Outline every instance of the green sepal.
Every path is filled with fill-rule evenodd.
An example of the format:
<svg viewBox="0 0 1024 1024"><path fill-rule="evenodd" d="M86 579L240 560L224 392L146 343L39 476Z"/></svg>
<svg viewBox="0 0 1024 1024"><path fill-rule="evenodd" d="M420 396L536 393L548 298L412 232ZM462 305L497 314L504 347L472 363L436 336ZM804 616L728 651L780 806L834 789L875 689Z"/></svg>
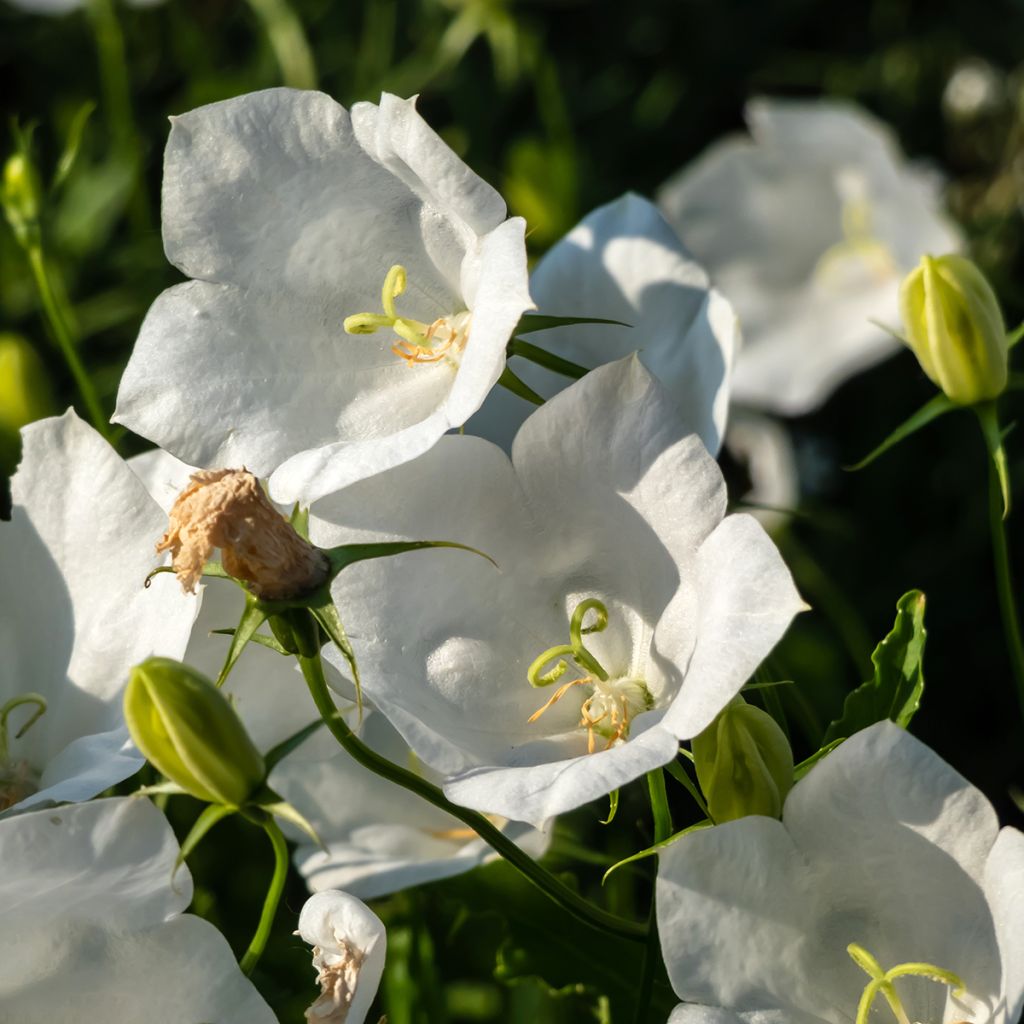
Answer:
<svg viewBox="0 0 1024 1024"><path fill-rule="evenodd" d="M794 783L799 781L821 760L845 741L845 737L841 737L823 745L820 749L798 764L794 768Z"/></svg>
<svg viewBox="0 0 1024 1024"><path fill-rule="evenodd" d="M173 781L167 780L160 783L140 787L131 794L133 796L140 796L167 795L169 796L188 795L188 791Z"/></svg>
<svg viewBox="0 0 1024 1024"><path fill-rule="evenodd" d="M1006 339L1007 348L1010 349L1014 348L1024 337L1024 322L1012 331L1007 334Z"/></svg>
<svg viewBox="0 0 1024 1024"><path fill-rule="evenodd" d="M245 815L256 824L263 826L258 814L262 812L275 816L296 826L318 847L326 853L326 846L310 822L294 807L268 786L264 786L253 798L245 810Z"/></svg>
<svg viewBox="0 0 1024 1024"><path fill-rule="evenodd" d="M268 617L258 601L247 593L245 605L238 626L234 631L224 663L216 681L218 687L222 686L249 641Z"/></svg>
<svg viewBox="0 0 1024 1024"><path fill-rule="evenodd" d="M289 522L293 529L305 540L309 541L309 506L303 507L297 501L289 517Z"/></svg>
<svg viewBox="0 0 1024 1024"><path fill-rule="evenodd" d="M269 636L265 634L256 633L249 638L249 642L255 643L265 647L281 655L290 656L290 652L285 649L273 636ZM217 635L234 636L237 630L233 628L210 630L210 635Z"/></svg>
<svg viewBox="0 0 1024 1024"><path fill-rule="evenodd" d="M593 324L631 327L632 325L614 319L547 315L527 312L523 315L513 332L514 336L561 327L582 324Z"/></svg>
<svg viewBox="0 0 1024 1024"><path fill-rule="evenodd" d="M599 819L599 823L605 825L611 824L615 817L619 806L620 789L614 789L609 795L609 810L606 819Z"/></svg>
<svg viewBox="0 0 1024 1024"><path fill-rule="evenodd" d="M883 454L933 421L946 413L964 407L955 403L944 394L940 393L931 399L891 433L884 441L860 461L843 468L847 471L854 472L867 467Z"/></svg>
<svg viewBox="0 0 1024 1024"><path fill-rule="evenodd" d="M1004 430L1000 427L997 409L995 401L976 405L975 410L978 417L988 454L991 460L999 482L1003 505L1002 519L1008 518L1011 505L1011 487L1005 449L1003 443L1012 426Z"/></svg>
<svg viewBox="0 0 1024 1024"><path fill-rule="evenodd" d="M684 767L677 761L673 760L664 766L670 775L685 788L700 810L708 820L713 822L706 803L696 783L692 780ZM690 751L681 748L680 753L685 755L692 763L694 759Z"/></svg>
<svg viewBox="0 0 1024 1024"><path fill-rule="evenodd" d="M572 362L549 351L517 337L513 337L506 348L508 357L517 356L541 366L551 371L575 380L580 379L588 373L589 369L578 364Z"/></svg>
<svg viewBox="0 0 1024 1024"><path fill-rule="evenodd" d="M919 707L924 688L923 657L927 632L924 626L925 595L917 590L911 590L897 601L897 615L893 629L877 646L871 658L874 668L874 677L848 694L841 717L830 724L822 740L823 749L834 743L876 723L887 719L906 729Z"/></svg>
<svg viewBox="0 0 1024 1024"><path fill-rule="evenodd" d="M300 746L326 723L320 717L273 747L264 756L264 762L266 766L268 776L277 764Z"/></svg>
<svg viewBox="0 0 1024 1024"><path fill-rule="evenodd" d="M358 711L358 720L362 722L363 710L362 691L361 680L355 653L345 631L336 606L332 602L311 611L317 622L344 657L350 668L356 693L356 703Z"/></svg>
<svg viewBox="0 0 1024 1024"><path fill-rule="evenodd" d="M205 578L212 578L229 580L244 590L248 589L242 582L229 575L219 562L211 561L204 566L201 576ZM144 579L144 587L148 588L156 575L176 572L172 565L164 565L157 567L149 572Z"/></svg>
<svg viewBox="0 0 1024 1024"><path fill-rule="evenodd" d="M713 826L710 819L704 819L673 834L667 838L629 856L619 861L607 870L602 878L602 886L606 883L611 874L620 868L645 858L655 855L689 833Z"/></svg>
<svg viewBox="0 0 1024 1024"><path fill-rule="evenodd" d="M543 405L545 400L516 375L507 365L499 378L498 383L512 393L537 406Z"/></svg>
<svg viewBox="0 0 1024 1024"><path fill-rule="evenodd" d="M203 810L198 817L181 845L172 870L172 880L185 860L196 848L209 831L222 819L236 812L236 808L219 804L209 804Z"/></svg>

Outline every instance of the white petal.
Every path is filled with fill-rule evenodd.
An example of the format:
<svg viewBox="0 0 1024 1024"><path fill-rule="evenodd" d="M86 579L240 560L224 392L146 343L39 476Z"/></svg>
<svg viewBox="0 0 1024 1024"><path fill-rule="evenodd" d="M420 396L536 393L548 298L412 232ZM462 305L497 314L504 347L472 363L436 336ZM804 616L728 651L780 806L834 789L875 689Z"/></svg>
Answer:
<svg viewBox="0 0 1024 1024"><path fill-rule="evenodd" d="M664 725L682 739L689 739L705 729L739 690L783 636L794 616L806 608L778 551L762 527L749 515L732 515L725 518L702 544L697 555L697 639L680 694L667 712ZM655 644L661 649L666 639L655 633ZM670 651L676 641L669 639Z"/></svg>
<svg viewBox="0 0 1024 1024"><path fill-rule="evenodd" d="M156 448L128 459L127 464L143 482L147 490L165 513L169 513L179 494L188 486L190 478L197 468L185 463L160 448Z"/></svg>
<svg viewBox="0 0 1024 1024"><path fill-rule="evenodd" d="M985 867L984 882L985 894L992 909L1003 968L1002 994L1005 1001L1005 1021L1009 1023L1020 1019L1024 998L1024 835L1015 829L1003 828L996 839Z"/></svg>

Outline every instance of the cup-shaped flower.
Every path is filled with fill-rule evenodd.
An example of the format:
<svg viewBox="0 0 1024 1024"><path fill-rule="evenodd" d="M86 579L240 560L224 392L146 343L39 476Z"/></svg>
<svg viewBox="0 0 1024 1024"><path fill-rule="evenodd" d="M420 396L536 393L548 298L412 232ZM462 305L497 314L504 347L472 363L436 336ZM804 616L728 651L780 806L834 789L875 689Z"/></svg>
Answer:
<svg viewBox="0 0 1024 1024"><path fill-rule="evenodd" d="M756 522L745 515L724 517L726 495L720 471L700 441L678 418L673 400L634 356L595 370L532 414L515 438L511 457L479 438L452 435L419 460L347 489L314 507L310 534L318 544L424 535L460 541L496 559L500 572L476 555L426 551L352 566L336 579L332 592L349 628L369 698L386 714L420 759L446 777L445 792L456 803L534 824L598 797L676 757L679 739L692 737L709 725L777 642L802 604L774 545Z"/></svg>
<svg viewBox="0 0 1024 1024"><path fill-rule="evenodd" d="M900 305L906 340L927 375L954 403L968 405L995 398L1005 389L1007 381L1008 347L1005 324L999 304L991 285L977 266L966 257L950 254L938 257L923 256L919 266L906 277L900 289Z"/></svg>
<svg viewBox="0 0 1024 1024"><path fill-rule="evenodd" d="M152 546L162 529L165 517L136 476L96 432L70 412L62 417L35 422L22 430L23 460L12 481L13 511L11 522L0 524L0 647L5 653L0 665L0 811L42 803L87 799L136 772L143 762L131 746L121 712L121 693L133 665L154 654L180 658L187 643L195 611L195 599L185 597L164 575L143 586L147 576L159 563Z"/></svg>
<svg viewBox="0 0 1024 1024"><path fill-rule="evenodd" d="M731 382L733 398L744 404L794 416L812 410L847 378L896 351L899 343L869 320L894 323L898 314L898 283L926 252L955 250L960 233L942 216L935 176L906 164L890 129L865 112L844 102L761 98L748 103L745 115L752 135L721 140L660 190L659 203L682 239L738 311L744 342Z"/></svg>
<svg viewBox="0 0 1024 1024"><path fill-rule="evenodd" d="M298 934L313 947L313 964L322 993L306 1012L306 1020L312 1024L363 1024L378 989L383 972L386 950L386 931L380 919L360 900L344 892L331 890L315 894L305 903L300 914Z"/></svg>
<svg viewBox="0 0 1024 1024"><path fill-rule="evenodd" d="M712 820L718 824L754 814L777 818L781 816L784 800L793 783L793 754L785 734L769 714L737 697L725 708L711 725L694 739L691 746L696 771Z"/></svg>
<svg viewBox="0 0 1024 1024"><path fill-rule="evenodd" d="M274 1014L239 969L227 941L209 922L184 912L193 897L188 867L176 865L179 846L167 821L150 801L140 798L116 798L30 813L0 821L0 859L4 867L0 888L0 1000L4 1019L21 1024L52 1024L55 1020L128 1024L155 1019L168 1024L275 1024Z"/></svg>
<svg viewBox="0 0 1024 1024"><path fill-rule="evenodd" d="M259 477L270 477L271 496L281 501L310 500L418 455L475 412L504 369L506 345L529 300L522 219L508 219L502 198L463 164L418 115L412 102L384 94L379 105L359 102L350 112L319 92L273 89L206 106L174 119L164 163L163 234L167 258L194 280L167 290L151 308L122 381L115 418L193 466L245 466Z"/></svg>
<svg viewBox="0 0 1024 1024"><path fill-rule="evenodd" d="M673 989L687 1004L676 1009L672 1024L737 1024L742 1021L856 1022L1014 1024L1024 1008L1024 835L1009 827L1000 831L994 810L984 796L930 750L892 723L883 722L853 736L814 767L789 793L781 821L751 816L685 836L660 856L657 895L659 936Z"/></svg>
<svg viewBox="0 0 1024 1024"><path fill-rule="evenodd" d="M524 339L585 368L594 368L638 351L642 362L677 401L679 413L714 455L721 445L729 398L729 376L738 339L737 319L729 303L710 285L706 273L683 248L678 237L653 204L631 192L591 212L544 256L530 276L530 290L542 315L581 316L614 320L619 324L577 324L529 334ZM495 389L466 429L509 449L516 432L533 407L504 388ZM570 379L514 355L508 366L543 398L550 398L570 384Z"/></svg>
<svg viewBox="0 0 1024 1024"><path fill-rule="evenodd" d="M149 761L169 779L200 800L235 807L243 806L267 777L264 762L227 697L209 680L193 668L171 659L153 657L133 668L124 696L124 713L133 740Z"/></svg>

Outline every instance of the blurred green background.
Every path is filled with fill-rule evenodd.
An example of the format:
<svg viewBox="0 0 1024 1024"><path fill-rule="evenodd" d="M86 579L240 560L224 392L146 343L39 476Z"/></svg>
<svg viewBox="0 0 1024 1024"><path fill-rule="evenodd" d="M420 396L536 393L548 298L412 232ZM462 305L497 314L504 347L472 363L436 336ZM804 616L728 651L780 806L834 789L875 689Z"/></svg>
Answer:
<svg viewBox="0 0 1024 1024"><path fill-rule="evenodd" d="M743 101L756 94L841 96L856 100L892 124L910 155L931 160L949 179L949 207L967 231L972 253L996 284L1011 327L1024 317L1021 204L1024 187L1024 4L891 1L840 5L812 0L635 0L627 4L555 0L248 0L174 0L142 9L98 0L58 17L26 12L0 0L0 100L5 158L33 123L32 150L45 188L42 235L74 344L108 412L142 316L160 291L180 278L163 257L159 231L160 165L169 114L283 82L321 87L345 104L391 92L420 95L422 115L529 221L531 254L536 257L590 209L631 189L647 195L718 136L741 126ZM977 429L966 414L944 418L860 475L842 471L934 393L906 352L843 386L821 411L791 422L801 472L803 513L778 540L815 611L800 619L772 662L775 675L797 683L781 690L798 755L808 753L849 689L867 675L869 649L891 626L896 599L913 586L928 595L927 692L914 730L991 796L1006 821L1021 823L1010 791L1024 782L1022 732L998 622L986 525L984 452ZM573 925L500 867L407 893L376 905L389 924L389 964L380 1003L392 1024L429 1022L627 1020L636 971L635 952L606 946L596 958ZM75 387L45 320L25 255L6 224L0 226L0 479L17 464L16 424L77 402ZM601 893L600 868L651 840L643 794L630 790L612 826L597 824L606 808L586 808L560 824L551 863L619 913L643 916L649 898L649 865L621 872ZM251 935L270 868L270 854L244 823L227 822L193 858L198 912L210 916L240 950ZM290 934L305 891L293 878L256 982L284 1021L300 1020L313 990L307 948ZM83 130L76 162L58 189L48 185L77 130ZM1015 554L1024 555L1024 491L1019 487L1009 535ZM1024 481L1024 436L1008 440L1012 477ZM176 825L186 829L198 809L183 801L170 807ZM693 817L682 792L671 789L679 826ZM674 1000L661 981L655 1019L664 1020ZM121 437L122 454L143 450L138 438ZM738 495L743 473L726 465ZM1020 399L1005 398L1010 421Z"/></svg>

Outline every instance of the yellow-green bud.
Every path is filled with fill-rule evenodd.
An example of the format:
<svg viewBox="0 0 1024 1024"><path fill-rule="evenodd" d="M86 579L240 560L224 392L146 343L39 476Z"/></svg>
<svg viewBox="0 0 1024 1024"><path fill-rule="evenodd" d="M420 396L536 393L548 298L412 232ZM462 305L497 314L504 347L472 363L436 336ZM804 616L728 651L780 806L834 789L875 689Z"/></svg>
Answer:
<svg viewBox="0 0 1024 1024"><path fill-rule="evenodd" d="M37 173L26 153L17 152L9 157L4 166L2 194L2 202L5 214L20 244L24 246L33 242L38 231L41 192Z"/></svg>
<svg viewBox="0 0 1024 1024"><path fill-rule="evenodd" d="M124 697L125 718L133 740L149 761L166 777L200 800L237 807L244 805L264 782L266 774L264 761L225 695L210 681L190 667L167 658L151 657L133 669Z"/></svg>
<svg viewBox="0 0 1024 1024"><path fill-rule="evenodd" d="M781 816L784 800L792 786L794 766L792 752L785 735L775 721L765 712L736 697L707 729L693 740L692 747L697 775L708 805L709 813L716 825L750 815L762 815L777 818Z"/></svg>
<svg viewBox="0 0 1024 1024"><path fill-rule="evenodd" d="M51 386L42 361L28 342L16 334L0 333L0 473L13 471L18 461L20 450L19 428L30 422L52 414L54 406Z"/></svg>
<svg viewBox="0 0 1024 1024"><path fill-rule="evenodd" d="M971 405L997 397L1006 388L1008 352L1005 325L997 299L988 281L974 263L962 256L951 254L938 257L924 256L920 265L905 278L900 291L900 306L907 341L928 377L953 401L962 405Z"/></svg>

